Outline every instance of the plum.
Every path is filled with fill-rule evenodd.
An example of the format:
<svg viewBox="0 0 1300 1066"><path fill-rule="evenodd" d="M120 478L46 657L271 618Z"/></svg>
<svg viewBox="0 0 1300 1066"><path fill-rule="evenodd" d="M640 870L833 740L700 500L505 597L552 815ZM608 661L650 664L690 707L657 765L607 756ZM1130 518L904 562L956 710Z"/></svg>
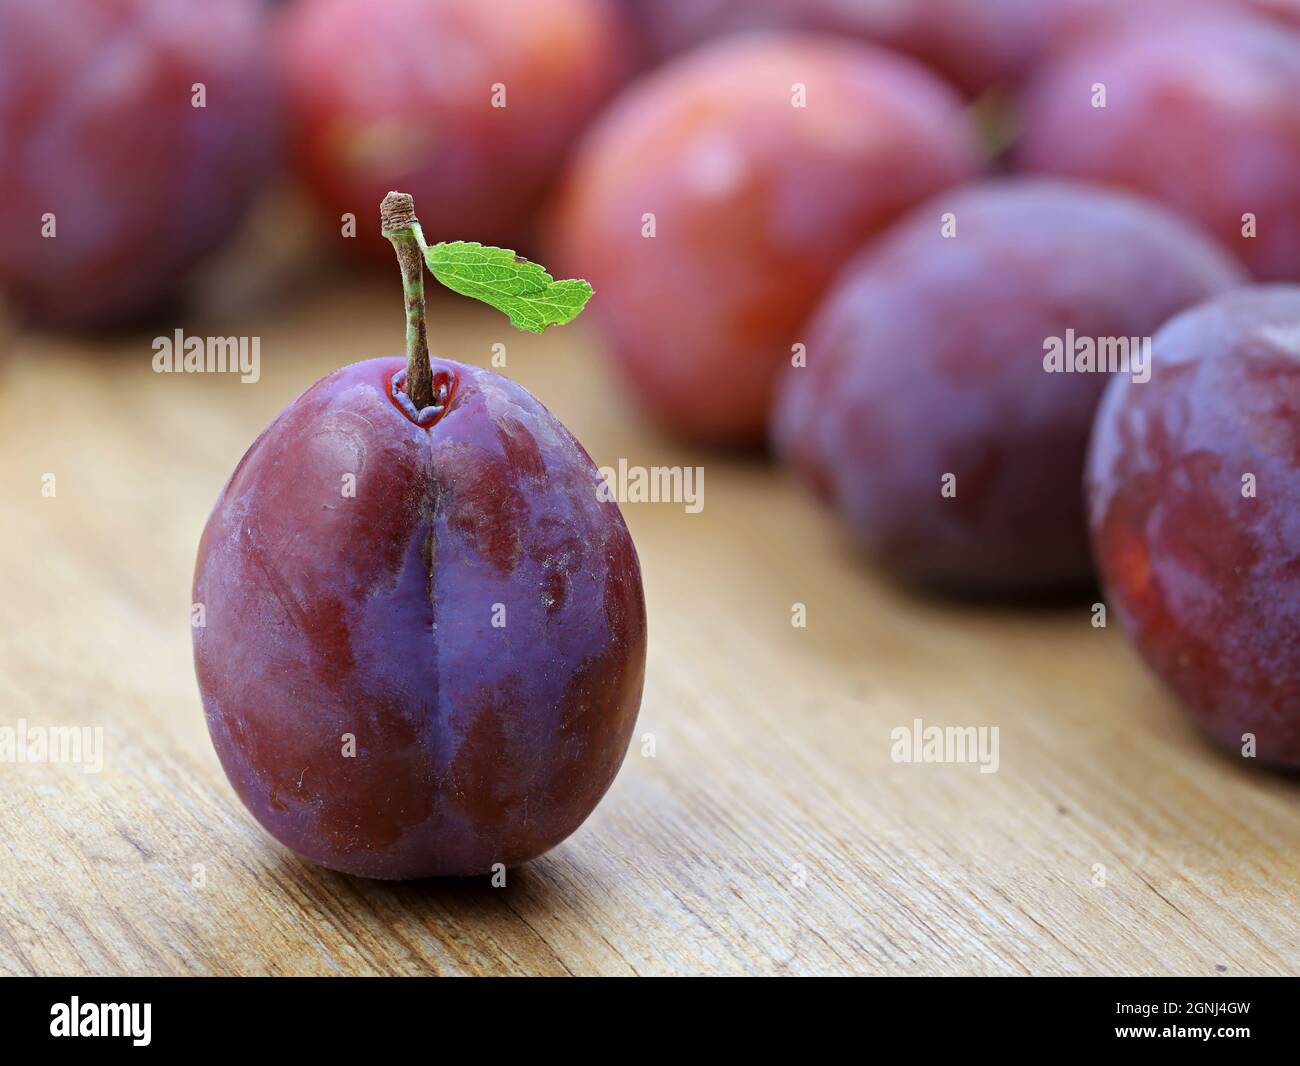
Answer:
<svg viewBox="0 0 1300 1066"><path fill-rule="evenodd" d="M422 297L408 289L408 316L419 307L408 337L408 358L374 358L334 371L293 401L252 444L218 498L199 545L192 596L206 617L193 633L196 670L212 741L236 793L266 830L294 851L335 870L377 878L470 875L524 862L557 845L583 822L612 782L628 747L639 705L646 654L646 617L638 557L617 505L599 492L601 477L589 456L562 424L526 390L495 373L426 354ZM410 359L423 358L426 398L417 399Z"/></svg>
<svg viewBox="0 0 1300 1066"><path fill-rule="evenodd" d="M1124 186L1159 200L1215 235L1262 280L1300 280L1300 35L1239 11L1200 9L1173 20L1121 20L1111 32L1096 32L1043 67L1026 88L1021 103L1022 136L1014 157L1020 170ZM1094 85L1105 85L1105 107L1094 107Z"/></svg>
<svg viewBox="0 0 1300 1066"><path fill-rule="evenodd" d="M1152 380L1142 385L1118 378L1109 385L1098 415L1086 468L1090 530L1107 600L1144 659L1177 696L1203 730L1221 744L1276 765L1300 768L1300 500L1300 286L1266 285L1220 295L1173 318L1155 336Z"/></svg>
<svg viewBox="0 0 1300 1066"><path fill-rule="evenodd" d="M296 169L328 216L335 236L344 212L358 217L395 185L407 186L422 204L424 226L434 240L470 236L485 243L518 246L528 238L527 226L577 133L621 81L627 67L625 26L604 0L499 0L489 5L476 0L315 0L290 7L280 27L286 94L292 120ZM384 263L392 255L385 242L366 229L344 247Z"/></svg>
<svg viewBox="0 0 1300 1066"><path fill-rule="evenodd" d="M606 332L614 358L651 414L682 435L711 443L748 445L762 440L773 379L799 339L798 332L836 269L865 240L920 200L980 171L979 151L957 96L922 67L865 45L804 36L756 35L710 45L662 69L624 94L581 144L550 221L551 246L558 260L580 264L602 294L596 317Z"/></svg>
<svg viewBox="0 0 1300 1066"><path fill-rule="evenodd" d="M210 4L195 0L71 0L58 6L42 0L5 0L0 11L0 286L26 318L56 327L87 329L128 325L158 312L178 296L195 263L227 237L276 167L276 97L261 6L254 0ZM79 280L74 297L68 285L74 270Z"/></svg>
<svg viewBox="0 0 1300 1066"><path fill-rule="evenodd" d="M903 580L964 594L1013 595L1062 592L1089 579L1087 529L1080 489L1088 433L1106 378L1102 372L1048 373L1048 339L1146 338L1172 313L1246 279L1243 271L1211 240L1163 209L1124 194L1046 179L1005 179L943 194L914 212L846 268L809 328L807 366L787 368L776 387L771 428L775 452L834 506L867 551Z"/></svg>

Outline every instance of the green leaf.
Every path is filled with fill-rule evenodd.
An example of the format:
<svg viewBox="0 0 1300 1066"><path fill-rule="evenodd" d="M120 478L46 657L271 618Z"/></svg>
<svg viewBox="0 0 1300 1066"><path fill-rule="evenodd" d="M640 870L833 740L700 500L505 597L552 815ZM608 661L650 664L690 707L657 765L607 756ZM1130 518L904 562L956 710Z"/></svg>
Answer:
<svg viewBox="0 0 1300 1066"><path fill-rule="evenodd" d="M594 292L585 280L554 280L541 265L517 256L511 250L481 245L475 242L444 242L425 248L426 263L437 280L451 290L484 302L507 314L516 328L541 334L548 326L568 323L580 313Z"/></svg>

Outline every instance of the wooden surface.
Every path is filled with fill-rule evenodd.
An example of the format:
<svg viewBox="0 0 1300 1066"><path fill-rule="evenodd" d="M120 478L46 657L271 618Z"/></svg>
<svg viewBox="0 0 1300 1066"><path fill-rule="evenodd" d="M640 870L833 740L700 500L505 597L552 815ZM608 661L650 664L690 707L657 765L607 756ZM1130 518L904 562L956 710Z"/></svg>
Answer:
<svg viewBox="0 0 1300 1066"><path fill-rule="evenodd" d="M508 373L537 393L604 464L704 465L705 508L696 516L671 503L624 506L644 569L650 628L648 675L636 740L615 787L578 834L495 889L486 881L391 884L360 881L315 868L280 849L252 822L224 778L206 734L191 663L188 596L197 537L220 487L258 430L308 383L342 363L401 349L401 299L393 283L343 283L242 323L181 321L189 332L261 336L261 382L153 374L151 333L95 344L20 337L0 369L0 724L103 726L104 768L0 763L0 972L23 974L676 974L1138 974L1271 974L1300 972L1300 781L1246 769L1201 743L1115 631L1091 628L1088 605L1028 611L950 605L906 596L852 557L833 522L762 461L695 454L641 424L601 362L593 333L580 324L536 338L510 333L492 313L467 306L433 307L435 350L485 364L495 341L507 343ZM892 763L890 731L919 717L927 724L999 726L1000 769ZM807 628L791 626L793 603L807 604ZM43 474L55 473L57 496L41 496Z"/></svg>

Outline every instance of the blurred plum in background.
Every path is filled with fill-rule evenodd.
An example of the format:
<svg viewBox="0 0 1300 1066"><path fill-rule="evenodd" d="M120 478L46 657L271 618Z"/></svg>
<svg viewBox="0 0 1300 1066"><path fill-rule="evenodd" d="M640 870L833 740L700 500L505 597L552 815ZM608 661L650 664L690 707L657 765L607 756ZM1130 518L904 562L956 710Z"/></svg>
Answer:
<svg viewBox="0 0 1300 1066"><path fill-rule="evenodd" d="M800 339L798 332L839 265L866 239L916 203L981 171L979 150L959 97L938 78L911 61L865 45L815 37L759 34L705 47L661 69L628 91L583 140L548 231L559 269L588 278L597 289L593 310L638 397L661 422L685 436L713 443L751 444L762 441L773 379Z"/></svg>
<svg viewBox="0 0 1300 1066"><path fill-rule="evenodd" d="M1165 210L1128 195L1050 180L1006 179L942 195L918 209L848 266L808 331L808 366L787 368L778 382L772 414L775 450L841 512L859 542L897 577L969 593L1035 592L1082 584L1091 572L1080 485L1091 421L1108 377L1100 372L1049 373L1044 365L1048 338L1148 338L1170 314L1246 279L1243 271L1214 242Z"/></svg>
<svg viewBox="0 0 1300 1066"><path fill-rule="evenodd" d="M21 315L48 325L73 328L119 327L160 311L177 296L196 262L220 244L238 224L275 165L277 130L273 75L261 4L253 0L64 0L6 0L0 7L0 287Z"/></svg>
<svg viewBox="0 0 1300 1066"><path fill-rule="evenodd" d="M1144 385L1118 378L1109 386L1097 420L1087 467L1091 530L1108 601L1143 656L1209 734L1226 747L1243 753L1248 733L1254 738L1251 754L1269 764L1300 766L1300 507L1300 287L1279 285L1240 289L1174 317L1154 339L1154 376Z"/></svg>
<svg viewBox="0 0 1300 1066"><path fill-rule="evenodd" d="M625 26L606 0L494 0L298 0L286 9L279 35L298 172L327 212L336 235L344 212L365 219L388 189L408 188L420 204L423 228L430 241L459 238L523 249L532 217L574 137L619 85L627 67ZM389 244L364 224L352 244L387 266L393 257Z"/></svg>
<svg viewBox="0 0 1300 1066"><path fill-rule="evenodd" d="M1300 279L1300 37L1276 24L1210 4L1174 17L1120 19L1109 32L1095 32L1044 67L1028 86L1022 99L1022 138L1015 153L1019 169L1126 187L1157 199L1213 233L1262 280ZM1242 235L1247 215L1254 217L1255 235ZM1105 86L1105 107L1095 106L1099 86Z"/></svg>

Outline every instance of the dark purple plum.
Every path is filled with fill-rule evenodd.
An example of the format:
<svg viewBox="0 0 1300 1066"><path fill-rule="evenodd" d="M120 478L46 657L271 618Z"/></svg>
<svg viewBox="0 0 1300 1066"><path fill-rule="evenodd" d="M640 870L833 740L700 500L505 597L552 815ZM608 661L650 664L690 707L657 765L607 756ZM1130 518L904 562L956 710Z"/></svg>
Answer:
<svg viewBox="0 0 1300 1066"><path fill-rule="evenodd" d="M1300 286L1260 286L1220 296L1173 318L1155 337L1152 380L1139 385L1118 377L1109 387L1098 415L1088 462L1087 486L1093 543L1108 602L1144 658L1210 736L1233 751L1247 750L1251 733L1255 757L1269 764L1300 768L1300 298Z"/></svg>
<svg viewBox="0 0 1300 1066"><path fill-rule="evenodd" d="M8 0L0 5L0 286L22 315L40 323L78 329L125 325L156 313L177 296L197 263L229 236L274 168L277 125L270 52L257 0L206 3L201 0L66 0ZM202 83L203 107L196 107L195 85Z"/></svg>
<svg viewBox="0 0 1300 1066"><path fill-rule="evenodd" d="M616 503L598 500L599 474L584 449L527 390L487 370L433 359L434 387L448 387L444 413L428 426L416 424L392 396L392 379L405 365L401 358L378 358L342 368L316 383L284 411L249 449L219 497L200 542L193 597L206 608L206 627L194 629L195 662L209 729L223 766L241 799L266 830L292 850L336 870L378 878L468 875L525 862L558 844L583 822L612 782L628 747L640 702L646 649L646 621L638 558ZM355 758L344 755L347 734L355 736Z"/></svg>
<svg viewBox="0 0 1300 1066"><path fill-rule="evenodd" d="M1088 579L1091 566L1080 487L1089 428L1107 377L1097 372L1048 373L1044 343L1050 338L1148 338L1170 314L1244 280L1244 273L1216 244L1164 210L1129 196L1062 182L1012 179L955 190L929 202L867 248L844 272L808 330L807 367L788 367L776 387L772 429L775 451L830 501L868 552L902 579L960 592L1011 594L1063 589ZM945 214L955 220L956 236L944 236Z"/></svg>

